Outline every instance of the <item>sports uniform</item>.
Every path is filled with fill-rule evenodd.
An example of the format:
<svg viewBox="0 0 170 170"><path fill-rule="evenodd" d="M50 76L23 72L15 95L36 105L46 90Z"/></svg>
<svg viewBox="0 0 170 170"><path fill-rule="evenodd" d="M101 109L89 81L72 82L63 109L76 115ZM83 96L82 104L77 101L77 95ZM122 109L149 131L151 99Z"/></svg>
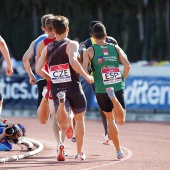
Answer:
<svg viewBox="0 0 170 170"><path fill-rule="evenodd" d="M104 46L100 46L95 44L92 46L94 50L94 56L91 61L91 67L93 72L94 80L94 86L97 100L100 107L103 111L109 112L113 109L113 105L108 96L106 92L106 88L111 87L113 87L117 98L124 109L125 109L124 96L123 90L125 86L124 79L123 75L122 74L119 69L119 63L117 50L115 49L115 45L111 44L108 44ZM108 102L105 101L107 98Z"/></svg>
<svg viewBox="0 0 170 170"><path fill-rule="evenodd" d="M55 104L55 108L57 111L59 105L57 96L56 95L58 92L63 91L66 93L66 99L68 99L71 107L74 113L77 114L82 112L86 110L86 101L84 93L82 89L81 83L80 83L78 75L69 63L69 58L66 52L66 48L69 41L68 38L67 40L55 41L52 42L48 45L47 50L47 61L49 66L49 70L51 77L52 82L51 83L51 90L52 96Z"/></svg>
<svg viewBox="0 0 170 170"><path fill-rule="evenodd" d="M94 44L96 44L95 39L92 37L88 39L81 43L80 42L80 46L79 50L81 59L83 62L83 50L88 48L92 46ZM100 107L99 110L99 111L102 121L105 132L104 136L104 140L103 144L109 145L107 144L109 144L109 140L107 126L107 122L106 117L102 110L101 109ZM108 36L106 38L106 42L109 43L115 44L116 45L118 44L116 40L112 37ZM94 92L95 92L94 84L91 85L91 86ZM89 68L89 72L92 73L92 70L90 66ZM88 64L91 66L91 63Z"/></svg>
<svg viewBox="0 0 170 170"><path fill-rule="evenodd" d="M47 85L47 81L36 73L35 73L37 88L38 86L38 95L37 108L38 108L41 102L42 98L42 94L43 88ZM34 55L36 59L36 54L37 56L36 52L38 44L38 43L46 38L47 38L47 34L44 34L40 36L34 41Z"/></svg>

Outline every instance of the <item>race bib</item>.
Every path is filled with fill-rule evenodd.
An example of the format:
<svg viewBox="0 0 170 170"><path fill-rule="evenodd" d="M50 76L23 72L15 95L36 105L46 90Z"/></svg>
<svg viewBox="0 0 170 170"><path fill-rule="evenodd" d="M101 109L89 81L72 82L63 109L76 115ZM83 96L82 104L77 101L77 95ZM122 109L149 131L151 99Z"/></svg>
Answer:
<svg viewBox="0 0 170 170"><path fill-rule="evenodd" d="M102 72L102 76L104 85L113 84L114 84L118 83L122 81L122 76L120 72L119 68L104 68L100 71Z"/></svg>
<svg viewBox="0 0 170 170"><path fill-rule="evenodd" d="M61 83L70 82L71 80L71 75L69 67L69 65L67 62L66 64L62 64L58 65L50 66L50 74L52 83Z"/></svg>

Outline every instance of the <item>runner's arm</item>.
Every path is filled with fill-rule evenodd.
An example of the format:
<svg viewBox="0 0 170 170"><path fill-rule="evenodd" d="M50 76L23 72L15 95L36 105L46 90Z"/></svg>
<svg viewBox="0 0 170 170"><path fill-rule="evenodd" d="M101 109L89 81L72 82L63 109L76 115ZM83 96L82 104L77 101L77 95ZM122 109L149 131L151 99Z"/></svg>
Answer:
<svg viewBox="0 0 170 170"><path fill-rule="evenodd" d="M45 47L43 41L39 42L37 46L37 50L36 53L37 53L35 65L36 66L40 57L44 47Z"/></svg>
<svg viewBox="0 0 170 170"><path fill-rule="evenodd" d="M24 67L27 73L30 78L30 82L31 84L35 84L36 83L36 79L30 65L30 61L29 61L34 55L34 42L35 44L34 40L30 45L26 52L25 53L22 59Z"/></svg>
<svg viewBox="0 0 170 170"><path fill-rule="evenodd" d="M78 50L79 44L75 41L71 41L67 46L67 53L69 57L69 60L70 64L75 71L83 76L89 83L93 83L93 78L87 74L83 68L80 64L77 59L78 54Z"/></svg>
<svg viewBox="0 0 170 170"><path fill-rule="evenodd" d="M47 48L46 46L43 50L41 55L36 66L36 73L47 80L51 81L51 76L50 78L49 72L48 74L44 68L44 66L47 61Z"/></svg>
<svg viewBox="0 0 170 170"><path fill-rule="evenodd" d="M127 56L121 48L117 45L115 45L115 47L119 55L119 60L123 65L124 67L123 74L125 80L128 75L130 70L130 64L127 58Z"/></svg>
<svg viewBox="0 0 170 170"><path fill-rule="evenodd" d="M5 60L7 65L6 68L6 74L7 76L11 76L13 73L12 64L11 63L9 51L6 43L4 39L0 36L0 51L1 51L3 56Z"/></svg>
<svg viewBox="0 0 170 170"><path fill-rule="evenodd" d="M90 56L89 58L91 51L92 53L92 47L91 47L87 49L86 49L83 54L83 68L86 72L87 73L89 74L88 69L89 62L90 60Z"/></svg>

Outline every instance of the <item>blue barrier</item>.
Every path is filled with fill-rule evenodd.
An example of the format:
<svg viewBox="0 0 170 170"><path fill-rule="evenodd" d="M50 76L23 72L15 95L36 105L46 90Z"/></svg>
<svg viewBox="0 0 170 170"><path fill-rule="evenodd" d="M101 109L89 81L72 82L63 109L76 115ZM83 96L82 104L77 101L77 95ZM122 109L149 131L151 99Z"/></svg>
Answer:
<svg viewBox="0 0 170 170"><path fill-rule="evenodd" d="M137 76L129 76L126 80L125 97L126 105L127 109L147 109L154 110L152 109L165 110L170 110L170 77L157 77ZM5 75L0 75L0 83L2 95L4 99L4 108L36 108L38 93L36 85L30 85L28 76L24 76L14 75L10 77L6 77ZM97 102L92 90L91 86L81 77L81 81L87 100L87 105L88 109L94 109L98 108Z"/></svg>
<svg viewBox="0 0 170 170"><path fill-rule="evenodd" d="M138 76L128 76L126 80L125 96L126 108L129 109L133 109L137 110L140 109L155 110L153 109L160 110L169 110L170 113L170 77L152 77L142 76L144 77ZM96 99L94 95L91 96L90 108L96 108L98 107Z"/></svg>

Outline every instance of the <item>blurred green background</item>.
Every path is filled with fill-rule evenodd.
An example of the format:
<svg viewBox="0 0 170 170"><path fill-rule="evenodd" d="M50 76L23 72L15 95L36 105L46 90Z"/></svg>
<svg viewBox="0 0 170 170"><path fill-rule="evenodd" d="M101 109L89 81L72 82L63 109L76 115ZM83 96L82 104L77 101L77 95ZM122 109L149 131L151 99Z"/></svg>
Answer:
<svg viewBox="0 0 170 170"><path fill-rule="evenodd" d="M170 10L170 0L103 0L89 0L91 1L83 0L0 0L0 34L5 40L15 59L20 60L32 41L40 35L42 34L40 20L42 16L49 13L53 13L55 15L63 15L69 18L70 22L70 29L69 38L73 39L77 39L81 42L89 37L88 26L92 20L99 20L104 23L107 29L107 33L118 41L119 46L125 51L131 63L141 60L156 61L170 60Z"/></svg>

